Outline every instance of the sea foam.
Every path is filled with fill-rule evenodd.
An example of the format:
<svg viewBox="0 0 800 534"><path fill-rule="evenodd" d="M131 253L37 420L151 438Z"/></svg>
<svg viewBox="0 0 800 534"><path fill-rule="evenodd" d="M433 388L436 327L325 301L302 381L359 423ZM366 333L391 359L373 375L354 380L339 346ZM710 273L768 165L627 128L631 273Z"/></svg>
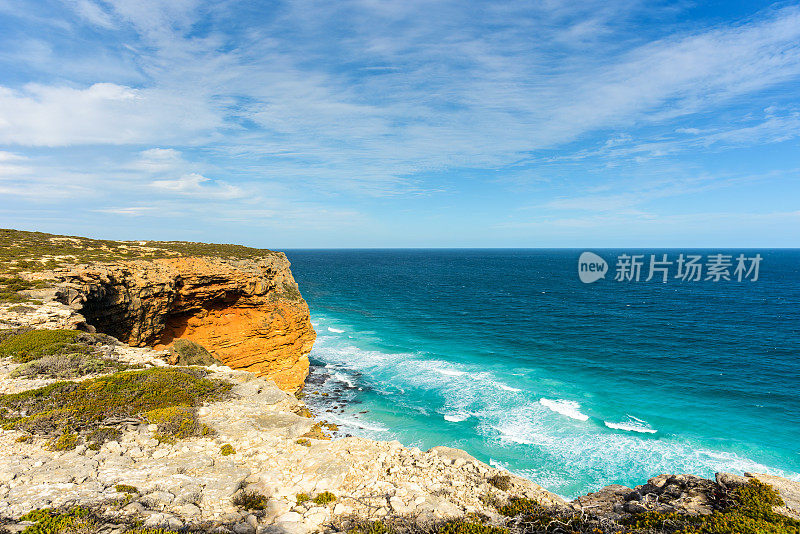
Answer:
<svg viewBox="0 0 800 534"><path fill-rule="evenodd" d="M589 416L580 412L580 404L576 402L562 399L553 400L544 398L541 398L539 402L544 406L555 412L579 421L588 421Z"/></svg>

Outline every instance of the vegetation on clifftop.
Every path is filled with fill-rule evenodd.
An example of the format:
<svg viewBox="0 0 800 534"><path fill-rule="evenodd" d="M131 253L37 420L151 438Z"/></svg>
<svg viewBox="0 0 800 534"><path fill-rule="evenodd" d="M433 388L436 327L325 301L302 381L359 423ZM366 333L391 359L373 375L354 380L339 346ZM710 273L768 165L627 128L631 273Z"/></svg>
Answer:
<svg viewBox="0 0 800 534"><path fill-rule="evenodd" d="M205 257L218 257L228 259L251 259L277 254L273 251L231 244L215 244L173 241L118 241L93 239L82 237L58 235L9 229L0 229L0 274L4 273L37 272L73 264L127 260L196 256ZM1 294L0 300L5 300Z"/></svg>
<svg viewBox="0 0 800 534"><path fill-rule="evenodd" d="M173 439L206 434L208 430L197 422L195 408L205 402L224 398L232 385L226 382L204 378L208 372L199 368L154 368L137 371L124 371L80 382L58 382L45 387L14 394L0 396L0 423L4 428L21 430L29 433L54 437L56 445L61 436L79 434L91 445L98 446L105 439L103 429L132 419L140 421L144 418L157 424L162 435ZM78 439L64 438L64 444L78 444Z"/></svg>
<svg viewBox="0 0 800 534"><path fill-rule="evenodd" d="M351 534L607 534L800 534L800 522L774 512L772 507L783 505L782 499L772 487L752 478L747 484L731 490L721 502L718 509L708 515L684 515L673 513L650 512L632 515L628 518L619 521L593 516L590 511L582 513L547 507L527 498L515 497L497 505L498 512L506 518L501 524L490 524L487 517L474 514L463 519L448 521L439 524L423 526L408 518L393 516L376 521L357 521L346 530Z"/></svg>
<svg viewBox="0 0 800 534"><path fill-rule="evenodd" d="M64 379L123 370L130 366L105 357L99 345L110 345L117 342L104 334L93 334L71 330L43 330L9 329L0 331L0 358L9 358L16 362L25 364L14 370L11 376L15 378L55 378Z"/></svg>

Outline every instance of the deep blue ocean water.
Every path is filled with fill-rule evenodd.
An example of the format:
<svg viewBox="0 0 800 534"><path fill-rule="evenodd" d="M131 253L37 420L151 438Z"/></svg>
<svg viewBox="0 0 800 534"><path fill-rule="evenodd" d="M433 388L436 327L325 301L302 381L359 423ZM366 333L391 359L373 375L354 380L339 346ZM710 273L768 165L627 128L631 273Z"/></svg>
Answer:
<svg viewBox="0 0 800 534"><path fill-rule="evenodd" d="M318 338L310 357L314 366L307 388L309 403L349 433L426 449L437 444L463 448L480 459L526 477L563 496L572 498L614 482L634 486L663 471L712 476L715 471L768 472L800 480L800 251L796 250L625 250L596 250L611 266L621 253L665 254L674 261L680 253L762 255L758 281L646 281L647 264L640 282L614 282L613 273L590 285L578 280L578 250L492 250L287 250L294 275L310 307Z"/></svg>

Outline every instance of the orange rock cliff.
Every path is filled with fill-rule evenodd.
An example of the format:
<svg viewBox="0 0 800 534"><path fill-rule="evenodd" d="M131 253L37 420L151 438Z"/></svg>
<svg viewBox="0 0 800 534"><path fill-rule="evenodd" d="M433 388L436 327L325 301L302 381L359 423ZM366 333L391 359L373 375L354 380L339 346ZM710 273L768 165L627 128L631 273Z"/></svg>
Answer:
<svg viewBox="0 0 800 534"><path fill-rule="evenodd" d="M235 260L217 258L189 257L118 262L64 270L58 273L61 284L56 298L80 312L97 331L112 335L131 345L161 348L181 337L200 344L226 365L273 379L282 390L295 391L300 389L308 372L308 356L316 336L310 321L309 310L291 273L289 261L283 253L276 252L262 258Z"/></svg>

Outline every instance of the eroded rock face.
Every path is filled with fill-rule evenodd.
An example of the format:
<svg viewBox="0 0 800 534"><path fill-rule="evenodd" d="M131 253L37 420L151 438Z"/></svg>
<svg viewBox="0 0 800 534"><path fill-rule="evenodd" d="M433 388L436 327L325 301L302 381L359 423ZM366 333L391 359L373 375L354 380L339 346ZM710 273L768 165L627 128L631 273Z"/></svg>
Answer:
<svg viewBox="0 0 800 534"><path fill-rule="evenodd" d="M301 296L289 268L289 262L283 253L276 253L259 259L227 260L216 258L177 258L111 263L56 272L61 282L56 298L80 312L92 326L134 346L166 347L176 339L188 339L202 345L215 357L230 367L247 370L274 380L282 389L292 391L301 388L308 371L308 357L316 335L310 323L308 306Z"/></svg>

